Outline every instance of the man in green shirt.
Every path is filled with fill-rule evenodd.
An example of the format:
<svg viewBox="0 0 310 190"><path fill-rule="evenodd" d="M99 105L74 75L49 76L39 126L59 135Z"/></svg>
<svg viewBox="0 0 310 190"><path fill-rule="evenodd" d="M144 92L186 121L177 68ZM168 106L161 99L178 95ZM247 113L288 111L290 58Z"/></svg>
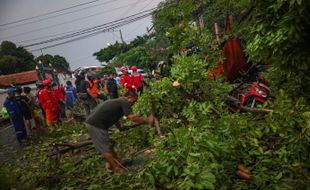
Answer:
<svg viewBox="0 0 310 190"><path fill-rule="evenodd" d="M154 117L150 116L145 119L132 114L131 107L137 100L137 95L131 92L127 92L123 97L109 100L103 103L96 107L94 111L88 117L85 122L86 127L91 137L95 147L103 156L106 161L111 168L113 172L118 173L124 172L120 164L121 162L117 156L114 150L114 141L109 137L108 130L111 126L115 124L118 129L123 130L128 129L128 126L124 126L119 123L119 120L123 117L128 119L136 123L141 124L148 124L152 125L154 122Z"/></svg>

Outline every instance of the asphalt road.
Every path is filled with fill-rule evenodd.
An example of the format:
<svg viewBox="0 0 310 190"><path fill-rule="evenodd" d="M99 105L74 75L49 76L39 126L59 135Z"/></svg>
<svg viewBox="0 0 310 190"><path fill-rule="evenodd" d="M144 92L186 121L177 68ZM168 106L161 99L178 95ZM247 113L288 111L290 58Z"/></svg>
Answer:
<svg viewBox="0 0 310 190"><path fill-rule="evenodd" d="M17 142L14 129L12 125L11 125L4 127L0 127L0 165L10 163L14 163L19 157L22 151L23 147L28 146L26 145L21 145ZM47 128L41 128L43 129L38 129L33 132L31 139L31 143L38 143L42 138L46 138L48 134L48 132Z"/></svg>
<svg viewBox="0 0 310 190"><path fill-rule="evenodd" d="M15 161L18 158L21 147L17 141L15 136L15 132L13 126L9 125L10 126L2 127L0 129L0 165L7 163L11 163Z"/></svg>

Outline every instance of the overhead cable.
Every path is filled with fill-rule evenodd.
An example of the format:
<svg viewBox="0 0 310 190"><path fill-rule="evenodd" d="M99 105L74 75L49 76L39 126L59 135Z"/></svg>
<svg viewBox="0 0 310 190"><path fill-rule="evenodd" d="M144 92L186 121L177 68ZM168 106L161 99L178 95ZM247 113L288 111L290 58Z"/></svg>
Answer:
<svg viewBox="0 0 310 190"><path fill-rule="evenodd" d="M40 48L32 50L29 51L32 52L33 52L54 47L65 44L70 43L75 41L80 40L94 36L110 30L115 29L120 27L137 21L138 20L145 18L152 15L154 13L150 13L143 15L139 17L132 19L129 20L122 23L119 23L107 28L103 29L100 30L83 36L72 39L62 42L48 46L47 46Z"/></svg>
<svg viewBox="0 0 310 190"><path fill-rule="evenodd" d="M41 21L50 19L61 16L74 13L81 11L87 10L87 9L103 5L117 1L119 0L111 0L109 1L93 5L86 7L76 10L72 11L59 14L50 16L48 17L43 18L32 21L31 21L17 25L16 25L9 27L1 29L0 27L0 31L4 31L14 28L22 26L29 24L38 23L36 22L41 22Z"/></svg>
<svg viewBox="0 0 310 190"><path fill-rule="evenodd" d="M5 37L3 38L7 40L8 39L14 38L20 36L31 33L40 31L52 28L54 27L63 25L72 23L78 21L82 20L95 16L102 14L109 13L107 12L112 12L116 10L130 6L131 4L127 5L121 7L118 7L114 9L109 9L111 10L101 12L91 15L84 17L79 18L71 20L61 23L55 24L50 26L44 27L37 29L32 30L25 32L13 35Z"/></svg>
<svg viewBox="0 0 310 190"><path fill-rule="evenodd" d="M26 18L25 18L18 20L2 24L0 24L0 27L9 25L22 22L28 20L29 20L40 17L56 13L60 12L74 8L82 6L93 3L100 1L101 0L94 0L92 1L88 1L90 2L83 3L76 5L72 6L62 9L49 12L34 16Z"/></svg>
<svg viewBox="0 0 310 190"><path fill-rule="evenodd" d="M81 30L62 36L54 38L53 38L39 42L26 45L23 46L25 47L29 47L43 44L55 41L63 40L69 38L70 38L84 34L91 33L89 32L94 32L106 27L107 26L112 26L113 24L117 24L128 20L129 19L134 19L138 17L143 14L148 14L153 13L151 12L155 10L155 8L151 8L153 9L146 10L124 18L116 20L100 25L99 25Z"/></svg>

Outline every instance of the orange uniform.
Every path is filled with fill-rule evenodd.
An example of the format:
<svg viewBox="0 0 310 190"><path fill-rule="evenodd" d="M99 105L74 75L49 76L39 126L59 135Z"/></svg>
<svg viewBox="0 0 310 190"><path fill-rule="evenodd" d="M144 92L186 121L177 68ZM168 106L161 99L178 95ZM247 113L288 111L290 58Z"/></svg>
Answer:
<svg viewBox="0 0 310 190"><path fill-rule="evenodd" d="M59 99L55 91L56 90L48 89L50 88L45 88L41 91L40 96L40 101L41 105L45 112L47 125L49 127L53 124L59 121L60 112Z"/></svg>

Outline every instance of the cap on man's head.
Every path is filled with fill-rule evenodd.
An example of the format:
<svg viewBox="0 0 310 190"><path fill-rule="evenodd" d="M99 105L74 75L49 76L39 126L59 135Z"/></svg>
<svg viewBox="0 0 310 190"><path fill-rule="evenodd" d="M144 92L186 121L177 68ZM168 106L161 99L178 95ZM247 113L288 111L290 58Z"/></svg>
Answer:
<svg viewBox="0 0 310 190"><path fill-rule="evenodd" d="M7 91L8 94L15 94L16 92L16 88L8 88Z"/></svg>
<svg viewBox="0 0 310 190"><path fill-rule="evenodd" d="M45 86L46 86L52 82L51 79L47 79L45 80L44 80L42 84Z"/></svg>
<svg viewBox="0 0 310 190"><path fill-rule="evenodd" d="M133 71L137 71L137 66L132 66L131 69Z"/></svg>

